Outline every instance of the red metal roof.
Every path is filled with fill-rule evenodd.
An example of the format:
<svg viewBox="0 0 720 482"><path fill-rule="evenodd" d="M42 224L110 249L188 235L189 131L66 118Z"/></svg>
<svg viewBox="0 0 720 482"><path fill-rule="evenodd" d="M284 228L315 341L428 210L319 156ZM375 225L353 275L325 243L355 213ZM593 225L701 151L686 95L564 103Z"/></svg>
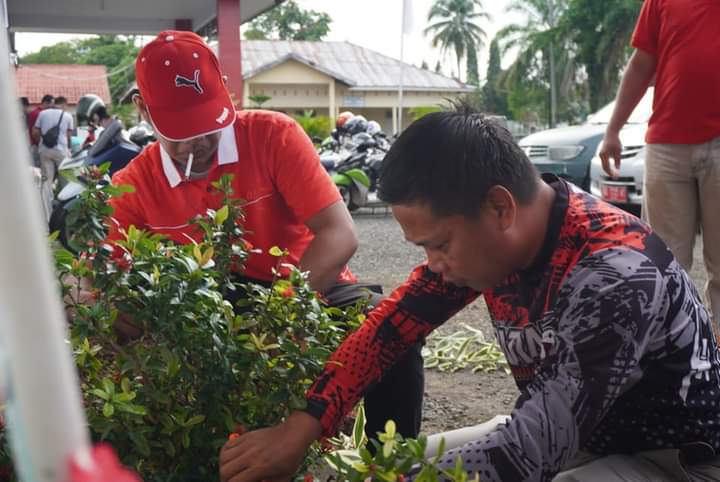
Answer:
<svg viewBox="0 0 720 482"><path fill-rule="evenodd" d="M63 96L67 98L69 104L76 104L80 97L90 93L98 95L105 103L109 104L111 99L106 66L102 65L67 64L19 64L15 70L15 76L17 84L17 92L19 97L26 96L31 104L38 104L44 95Z"/></svg>

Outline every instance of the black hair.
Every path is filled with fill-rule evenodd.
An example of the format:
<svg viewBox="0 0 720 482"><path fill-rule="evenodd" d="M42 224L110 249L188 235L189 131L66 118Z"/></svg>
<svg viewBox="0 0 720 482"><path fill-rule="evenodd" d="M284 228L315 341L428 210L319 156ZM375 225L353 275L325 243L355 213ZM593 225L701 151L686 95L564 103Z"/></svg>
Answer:
<svg viewBox="0 0 720 482"><path fill-rule="evenodd" d="M469 218L475 218L490 189L498 185L505 187L516 199L519 204L528 204L534 197L538 188L539 173L519 147L508 130L463 103L456 103L453 110L431 113L411 124L394 143L383 162L378 191L379 197L390 204L427 204L436 216L464 215Z"/></svg>
<svg viewBox="0 0 720 482"><path fill-rule="evenodd" d="M67 99L63 96L57 96L54 101L55 105L63 105L67 104Z"/></svg>
<svg viewBox="0 0 720 482"><path fill-rule="evenodd" d="M20 99L21 104L23 107L27 107L30 105L28 97L24 96L23 95Z"/></svg>
<svg viewBox="0 0 720 482"><path fill-rule="evenodd" d="M41 103L53 103L54 99L54 97L53 96L49 94L45 94L42 98Z"/></svg>
<svg viewBox="0 0 720 482"><path fill-rule="evenodd" d="M97 115L100 120L106 119L110 117L105 106L100 106L94 110L93 115Z"/></svg>

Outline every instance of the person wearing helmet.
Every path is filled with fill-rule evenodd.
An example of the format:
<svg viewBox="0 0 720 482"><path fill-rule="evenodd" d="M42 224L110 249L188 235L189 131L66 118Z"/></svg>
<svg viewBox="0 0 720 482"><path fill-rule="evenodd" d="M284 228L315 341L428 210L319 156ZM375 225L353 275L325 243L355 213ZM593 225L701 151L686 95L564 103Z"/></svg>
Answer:
<svg viewBox="0 0 720 482"><path fill-rule="evenodd" d="M88 156L94 156L100 153L107 147L109 143L119 140L119 136L122 136L124 127L121 121L115 116L111 116L107 111L106 106L101 106L92 111L91 120L92 123L99 131L97 139L88 152Z"/></svg>
<svg viewBox="0 0 720 482"><path fill-rule="evenodd" d="M101 98L94 94L86 94L79 99L75 110L78 125L87 124L91 123L93 120L93 116L98 109L105 108L105 104Z"/></svg>
<svg viewBox="0 0 720 482"><path fill-rule="evenodd" d="M283 246L289 253L285 260L309 272L309 284L334 306L344 306L365 298L374 306L382 297L369 291L378 288L359 283L346 265L359 245L353 222L334 183L322 166L312 143L297 122L281 113L258 110L236 111L224 82L218 59L202 38L191 32L165 31L141 50L136 61L136 75L139 92L132 99L144 119L152 125L157 141L149 145L126 167L115 174L112 183L134 185L135 191L111 200L114 211L109 240L123 240L125 230L131 225L165 235L177 243L186 243L203 235L188 221L207 210L220 208L220 198L211 193L211 184L224 175L232 175L233 195L243 200L245 237L259 252L251 253L238 280L270 285L277 260L268 253L273 246ZM422 361L419 348L398 365L397 372L379 384L369 398L368 426L378 431L388 419L395 419L404 435L415 436L419 430L422 395ZM412 394L407 404L388 404L387 400L402 400ZM240 295L231 293L230 302L234 303Z"/></svg>

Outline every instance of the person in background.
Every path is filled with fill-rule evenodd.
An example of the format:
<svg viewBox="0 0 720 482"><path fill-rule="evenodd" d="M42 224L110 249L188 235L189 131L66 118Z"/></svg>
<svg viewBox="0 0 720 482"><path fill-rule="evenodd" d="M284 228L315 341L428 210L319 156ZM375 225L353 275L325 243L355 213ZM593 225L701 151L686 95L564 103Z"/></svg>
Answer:
<svg viewBox="0 0 720 482"><path fill-rule="evenodd" d="M309 284L333 306L346 306L364 298L376 305L381 297L374 286L358 282L347 265L358 244L352 220L336 187L321 164L314 146L297 122L282 113L258 110L236 111L224 82L217 58L201 37L191 32L165 31L143 48L136 61L136 74L139 93L133 100L144 120L151 124L158 141L149 145L126 167L114 174L113 183L134 185L135 191L111 200L115 212L109 240L122 239L124 230L131 226L162 234L179 243L187 243L201 234L188 220L209 209L219 209L221 199L212 193L211 184L227 173L233 175L233 194L244 201L244 227L248 241L261 252L251 254L238 280L267 284L271 282L277 261L268 251L274 246L285 248L289 253L285 261L309 272ZM369 391L366 403L368 437L376 437L388 419L394 419L402 435L417 436L420 427L423 390L423 365L419 341L394 368ZM239 288L227 299L234 304L242 293Z"/></svg>
<svg viewBox="0 0 720 482"><path fill-rule="evenodd" d="M365 392L415 344L481 295L485 300L497 339L520 392L508 421L477 429L470 441L452 448L438 460L443 469L454 469L458 456L471 481L477 476L484 482L541 482L720 481L720 353L712 331L712 320L690 279L663 242L644 222L552 175L540 175L508 131L465 105L455 111L432 113L408 126L385 156L378 196L389 204L408 241L425 249L427 261L415 269L406 281L369 314L362 326L342 343L306 394L307 406L274 427L250 431L228 441L220 453L220 482L290 481L313 440L335 435L344 413L352 409Z"/></svg>
<svg viewBox="0 0 720 482"><path fill-rule="evenodd" d="M33 129L38 117L42 111L52 107L55 98L49 94L45 94L42 98L40 104L28 114L27 123L30 137L31 153L34 167L40 167L39 154L39 140L33 136Z"/></svg>
<svg viewBox="0 0 720 482"><path fill-rule="evenodd" d="M621 163L622 149L619 132L655 77L655 85L652 114L648 127L643 189L643 216L666 243L686 270L692 268L694 247L698 232L702 233L704 262L708 277L705 289L705 299L714 315L716 334L720 335L720 217L716 211L720 203L720 2L711 0L644 0L632 39L632 45L635 49L623 76L612 115L599 154L607 174L616 178Z"/></svg>
<svg viewBox="0 0 720 482"><path fill-rule="evenodd" d="M38 148L42 178L41 190L47 215L52 210L53 186L59 165L70 153L71 139L74 121L71 115L65 111L68 102L65 97L59 96L55 100L52 108L45 109L38 116L33 128L33 138L39 144ZM57 129L57 135L52 142L48 142L47 135L51 129Z"/></svg>

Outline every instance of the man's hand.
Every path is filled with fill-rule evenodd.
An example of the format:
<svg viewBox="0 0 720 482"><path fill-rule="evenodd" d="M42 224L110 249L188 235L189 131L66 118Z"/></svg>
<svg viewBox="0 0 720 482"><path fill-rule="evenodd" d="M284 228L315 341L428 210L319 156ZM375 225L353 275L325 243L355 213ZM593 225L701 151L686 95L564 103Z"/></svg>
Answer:
<svg viewBox="0 0 720 482"><path fill-rule="evenodd" d="M619 170L621 163L621 158L622 146L618 132L607 130L599 152L599 156L602 161L603 170L610 176L613 178L619 178ZM611 163L611 160L614 160L614 167Z"/></svg>
<svg viewBox="0 0 720 482"><path fill-rule="evenodd" d="M77 313L74 305L78 304L93 305L96 301L96 293L92 288L91 281L87 278L77 278L72 275L68 274L63 277L63 283L71 288L65 297L64 301L66 308L66 317L70 323L76 317ZM132 315L124 313L119 313L114 323L114 329L117 336L121 343L125 343L133 339L139 338L143 333L142 329L134 320Z"/></svg>
<svg viewBox="0 0 720 482"><path fill-rule="evenodd" d="M227 442L220 452L220 482L281 482L290 481L302 462L308 447L321 435L321 427L318 420L305 412L294 412L286 421L279 425L246 433Z"/></svg>

